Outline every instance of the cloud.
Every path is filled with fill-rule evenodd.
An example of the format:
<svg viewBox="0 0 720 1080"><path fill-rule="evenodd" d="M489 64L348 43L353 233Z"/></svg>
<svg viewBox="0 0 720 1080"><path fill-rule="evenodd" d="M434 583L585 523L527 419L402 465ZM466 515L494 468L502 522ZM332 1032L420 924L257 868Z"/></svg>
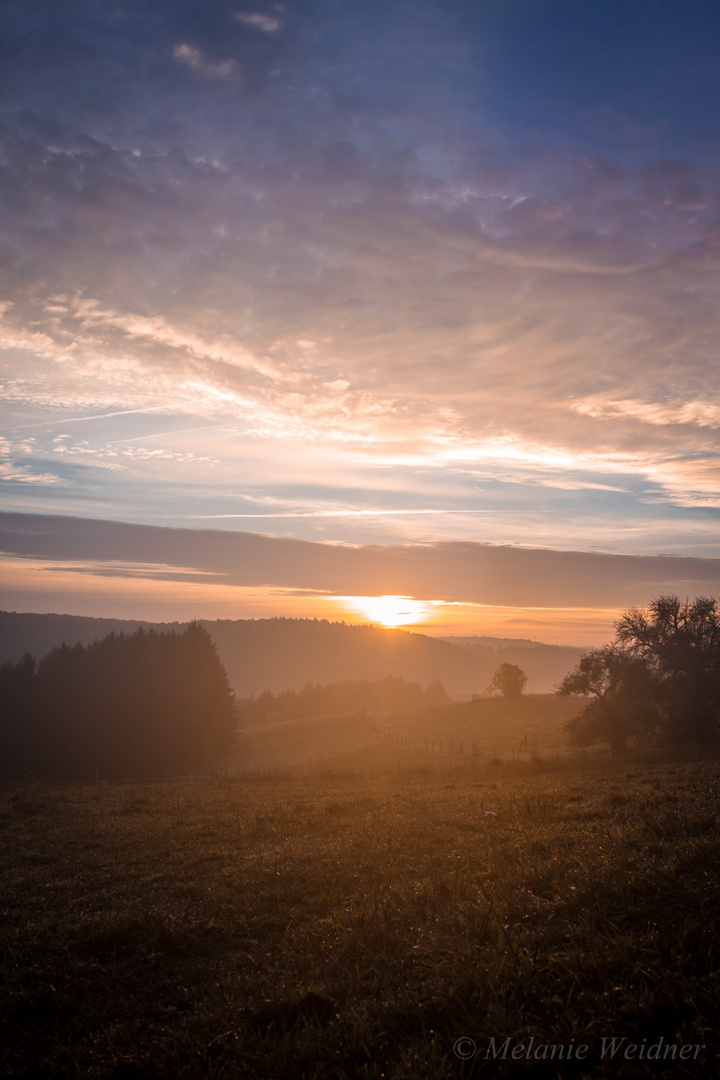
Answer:
<svg viewBox="0 0 720 1080"><path fill-rule="evenodd" d="M23 484L48 485L62 484L61 478L52 473L37 473L30 467L16 464L12 462L0 461L0 480Z"/></svg>
<svg viewBox="0 0 720 1080"><path fill-rule="evenodd" d="M443 543L347 547L258 535L134 525L105 521L20 514L0 514L0 550L7 556L89 566L95 575L107 564L113 575L121 574L125 566L132 577L138 567L171 567L173 576L213 574L217 583L235 586L314 590L341 596L398 595L451 602L524 607L606 607L646 603L656 594L668 592L712 594L720 588L720 559L620 556L578 552L537 550L470 543Z"/></svg>
<svg viewBox="0 0 720 1080"><path fill-rule="evenodd" d="M505 516L506 538L515 538L519 512L555 519L555 536L607 537L611 520L617 535L649 543L661 502L679 539L675 509L713 509L718 503L716 364L720 186L712 154L672 158L647 137L642 153L607 135L615 103L606 104L604 133L560 134L539 122L532 139L492 111L503 76L492 65L492 19L481 35L467 5L333 5L308 3L246 10L184 2L101 11L86 19L73 8L47 10L35 5L6 19L8 108L2 113L4 257L8 267L0 340L3 358L2 393L13 424L38 421L37 444L7 475L50 476L48 460L63 459L80 493L84 463L127 466L107 472L106 496L136 507L173 504L167 512L231 512L252 482L274 496L287 520L317 514L388 519L388 502L399 511L385 539L407 538L412 506L425 510L421 537L476 536L477 496L469 481L496 484L483 494L482 511ZM56 455L42 425L104 417ZM195 465L216 502L198 506L184 485ZM686 516L684 550L716 519ZM178 423L216 430L214 435L173 435ZM277 496L278 473L293 478Z"/></svg>
<svg viewBox="0 0 720 1080"><path fill-rule="evenodd" d="M278 366L270 360L255 357L237 341L225 335L210 340L177 325L173 326L162 316L149 317L130 312L123 313L111 310L103 309L99 301L91 298L77 298L73 304L74 312L82 327L91 329L107 327L120 329L127 338L145 340L151 345L168 346L173 349L186 351L191 357L203 360L207 359L251 370L274 380L282 376ZM285 378L291 378L293 373L285 372Z"/></svg>
<svg viewBox="0 0 720 1080"><path fill-rule="evenodd" d="M278 18L262 14L256 13L237 12L234 17L237 21L267 33L274 33L281 29L282 23Z"/></svg>
<svg viewBox="0 0 720 1080"><path fill-rule="evenodd" d="M580 413L599 418L627 417L644 423L660 426L686 424L712 428L720 428L720 403L708 401L668 402L663 403L634 400L618 401L611 400L605 401L591 398L584 401L573 401L571 408Z"/></svg>
<svg viewBox="0 0 720 1080"><path fill-rule="evenodd" d="M0 437L0 482L11 482L12 484L52 486L62 484L62 478L54 473L48 472L39 472L36 463L30 459L35 450L35 439L16 440Z"/></svg>
<svg viewBox="0 0 720 1080"><path fill-rule="evenodd" d="M173 49L173 57L201 74L214 78L229 79L236 79L240 72L240 67L235 59L229 59L214 61L208 60L196 46L186 43L178 43Z"/></svg>

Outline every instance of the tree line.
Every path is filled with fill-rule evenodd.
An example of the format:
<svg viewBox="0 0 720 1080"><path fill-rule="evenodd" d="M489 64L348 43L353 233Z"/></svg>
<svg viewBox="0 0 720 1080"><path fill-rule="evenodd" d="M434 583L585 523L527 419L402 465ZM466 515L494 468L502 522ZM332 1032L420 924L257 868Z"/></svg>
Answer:
<svg viewBox="0 0 720 1080"><path fill-rule="evenodd" d="M709 743L720 740L720 611L716 600L705 596L683 601L673 595L657 597L647 608L631 608L616 622L616 636L611 643L583 655L576 668L563 679L556 692L561 696L576 696L588 699L579 714L568 723L569 734L581 746L604 741L616 749L651 743L673 745Z"/></svg>
<svg viewBox="0 0 720 1080"><path fill-rule="evenodd" d="M230 745L236 722L233 694L211 638L196 621L181 634L140 629L132 635L112 634L90 645L61 645L38 662L30 655L0 668L0 774L5 779L41 778L55 780L122 779L181 775L205 768Z"/></svg>
<svg viewBox="0 0 720 1080"><path fill-rule="evenodd" d="M309 683L300 691L289 690L275 694L267 690L258 696L238 700L239 722L249 725L274 721L325 715L356 713L361 711L374 712L429 707L445 704L448 699L443 683L435 679L424 689L418 682L409 682L401 677L388 676L380 680L350 680L322 685Z"/></svg>
<svg viewBox="0 0 720 1080"><path fill-rule="evenodd" d="M444 685L436 679L425 688L401 677L332 683L243 699L236 707L227 677L208 631L195 621L182 634L141 629L133 634L113 633L89 645L59 646L38 662L29 654L0 668L0 779L40 778L54 780L123 779L181 775L206 768L230 747L237 720L249 724L311 716L424 708L447 703ZM587 653L557 687L558 695L582 698L582 708L568 726L570 736L579 746L604 742L619 750L630 745L708 743L720 740L720 612L716 599L704 597L682 601L676 596L660 596L646 608L632 608L617 621L614 641ZM489 690L519 698L527 681L524 671L506 663L497 669Z"/></svg>

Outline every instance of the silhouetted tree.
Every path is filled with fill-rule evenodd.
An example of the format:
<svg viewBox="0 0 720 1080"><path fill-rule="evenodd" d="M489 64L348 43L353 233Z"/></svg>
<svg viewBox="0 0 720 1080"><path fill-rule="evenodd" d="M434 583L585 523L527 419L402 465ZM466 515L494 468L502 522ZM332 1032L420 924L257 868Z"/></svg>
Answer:
<svg viewBox="0 0 720 1080"><path fill-rule="evenodd" d="M576 742L587 744L603 740L616 747L623 747L631 740L638 742L654 739L669 744L689 741L706 742L720 737L720 613L715 599L700 596L691 602L671 595L655 598L647 608L628 610L616 624L615 643L586 654L574 670L563 679L557 691L560 696L590 696L591 700L567 726Z"/></svg>
<svg viewBox="0 0 720 1080"><path fill-rule="evenodd" d="M173 775L204 768L230 745L235 722L233 697L225 673L208 632L195 622L180 635L141 630L132 635L113 634L88 646L59 646L36 665L30 656L0 671L0 750L8 771L19 776L29 771L52 779L111 779Z"/></svg>
<svg viewBox="0 0 720 1080"><path fill-rule="evenodd" d="M499 691L504 697L514 698L521 696L529 678L519 666L508 663L502 663L496 670L488 687L489 692Z"/></svg>
<svg viewBox="0 0 720 1080"><path fill-rule="evenodd" d="M615 749L624 749L631 738L639 741L655 732L658 720L657 683L644 659L632 656L616 646L610 645L583 655L574 670L565 677L556 692L561 696L580 696L591 698L579 714L567 723L567 729L572 739L577 745L586 746L599 741L607 742Z"/></svg>
<svg viewBox="0 0 720 1080"><path fill-rule="evenodd" d="M662 596L652 601L647 609L632 608L617 623L617 641L631 656L643 659L652 671L658 683L660 723L660 734L667 740L706 741L720 736L720 613L716 599L703 597L682 601L676 596Z"/></svg>
<svg viewBox="0 0 720 1080"><path fill-rule="evenodd" d="M36 669L35 659L27 652L19 662L4 664L0 670L0 775L8 779L21 776L30 769L31 753L36 716L33 700L34 681Z"/></svg>

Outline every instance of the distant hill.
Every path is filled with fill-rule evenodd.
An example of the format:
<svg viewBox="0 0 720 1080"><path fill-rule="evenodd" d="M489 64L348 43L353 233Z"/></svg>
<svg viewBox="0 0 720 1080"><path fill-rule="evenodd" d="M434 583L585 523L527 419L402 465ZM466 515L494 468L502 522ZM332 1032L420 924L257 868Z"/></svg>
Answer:
<svg viewBox="0 0 720 1080"><path fill-rule="evenodd" d="M131 634L140 628L183 631L187 623L157 624L141 621L67 615L5 612L0 611L0 664L19 660L26 652L39 659L64 642L72 645L78 642L85 646L113 632Z"/></svg>
<svg viewBox="0 0 720 1080"><path fill-rule="evenodd" d="M323 684L348 680L381 679L390 674L424 685L439 678L450 693L483 692L497 666L503 662L518 664L528 674L528 692L547 693L574 666L582 650L521 640L490 638L461 638L455 642L402 630L305 619L274 618L255 620L199 620L212 636L235 693L243 698L270 690L300 689L310 682ZM138 627L183 631L187 623L153 623L134 620L103 619L68 615L0 612L0 663L18 659L27 651L38 659L63 642L87 644L110 633L133 633Z"/></svg>
<svg viewBox="0 0 720 1080"><path fill-rule="evenodd" d="M442 636L439 640L444 640L452 644L457 644L477 650L488 648L493 649L515 647L543 649L556 646L549 646L531 639L517 638L506 638L482 635L464 636L455 635L451 636Z"/></svg>
<svg viewBox="0 0 720 1080"><path fill-rule="evenodd" d="M450 643L468 650L493 668L487 681L498 665L506 662L519 666L528 676L528 693L548 693L576 665L580 657L589 647L551 645L527 639L509 639L481 636L456 636L442 639Z"/></svg>

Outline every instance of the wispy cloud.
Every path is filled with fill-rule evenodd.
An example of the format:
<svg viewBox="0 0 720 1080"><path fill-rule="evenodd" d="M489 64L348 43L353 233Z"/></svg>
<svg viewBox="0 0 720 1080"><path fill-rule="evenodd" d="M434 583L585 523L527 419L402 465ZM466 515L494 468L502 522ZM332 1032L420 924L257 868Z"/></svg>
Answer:
<svg viewBox="0 0 720 1080"><path fill-rule="evenodd" d="M623 401L592 399L572 402L571 408L580 413L601 419L626 417L640 422L659 426L678 425L694 425L699 427L720 428L720 403L706 400L698 400L682 402L653 402L634 400Z"/></svg>
<svg viewBox="0 0 720 1080"><path fill-rule="evenodd" d="M712 549L720 495L716 354L720 188L714 132L717 121L699 99L679 127L677 61L656 68L638 54L653 117L614 93L580 24L600 20L605 51L620 47L597 12L562 27L547 12L546 55L567 35L579 34L587 51L587 81L576 82L559 54L552 78L523 47L512 5L340 5L308 0L294 6L126 5L114 15L30 3L3 22L8 43L7 106L0 117L3 150L2 225L10 271L0 309L1 390L12 449L3 460L6 491L32 487L40 509L54 487L80 508L87 497L177 521L250 512L261 489L280 529L328 528L334 541L477 538L481 518L484 538L676 550ZM715 86L715 63L696 39L703 85ZM73 424L73 439L52 443L63 423ZM16 448L24 431L36 438L28 452ZM553 78L569 91L558 106ZM599 100L580 100L591 85Z"/></svg>
<svg viewBox="0 0 720 1080"><path fill-rule="evenodd" d="M30 438L16 440L0 437L0 481L5 481L23 485L40 485L45 486L62 484L62 478L53 473L39 471L32 457L36 448L34 439Z"/></svg>
<svg viewBox="0 0 720 1080"><path fill-rule="evenodd" d="M61 478L52 473L41 473L34 471L32 467L0 460L0 480L23 484L45 485L54 485L62 483Z"/></svg>
<svg viewBox="0 0 720 1080"><path fill-rule="evenodd" d="M194 70L206 76L223 79L236 79L240 73L240 66L234 59L214 60L208 59L197 46L183 42L175 45L173 52L175 59L185 64Z"/></svg>
<svg viewBox="0 0 720 1080"><path fill-rule="evenodd" d="M267 33L274 33L281 29L282 23L280 19L265 14L257 13L237 12L234 17L239 22Z"/></svg>

